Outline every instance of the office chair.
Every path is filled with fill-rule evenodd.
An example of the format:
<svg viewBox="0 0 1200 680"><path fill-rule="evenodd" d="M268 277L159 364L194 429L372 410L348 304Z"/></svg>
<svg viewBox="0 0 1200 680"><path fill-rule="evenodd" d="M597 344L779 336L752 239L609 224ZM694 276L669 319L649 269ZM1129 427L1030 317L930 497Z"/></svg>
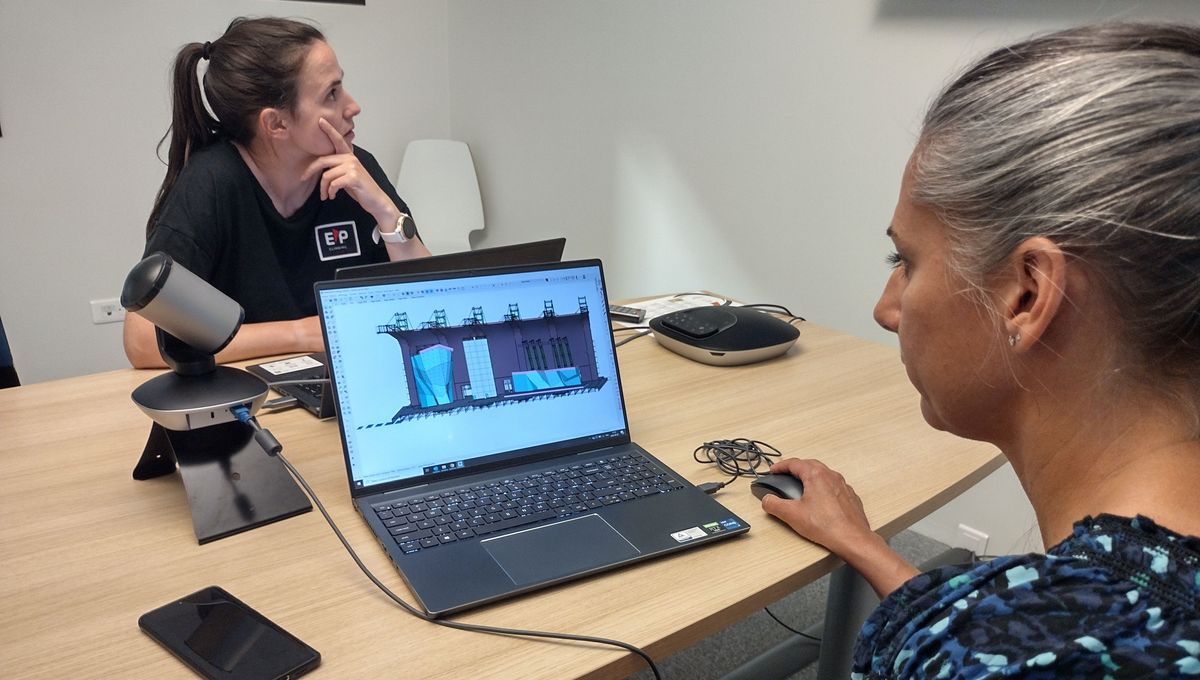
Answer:
<svg viewBox="0 0 1200 680"><path fill-rule="evenodd" d="M4 329L2 319L0 319L0 388L15 387L20 385L19 379L15 369L13 359Z"/></svg>
<svg viewBox="0 0 1200 680"><path fill-rule="evenodd" d="M409 206L423 242L434 255L471 250L469 234L484 228L483 210L479 186L468 144L456 140L427 139L411 141L406 147L396 184L399 195Z"/></svg>

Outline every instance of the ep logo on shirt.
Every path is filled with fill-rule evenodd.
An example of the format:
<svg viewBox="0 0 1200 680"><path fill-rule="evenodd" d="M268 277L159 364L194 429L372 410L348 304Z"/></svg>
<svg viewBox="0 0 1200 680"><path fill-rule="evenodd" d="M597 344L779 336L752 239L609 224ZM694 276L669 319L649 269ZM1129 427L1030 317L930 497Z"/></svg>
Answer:
<svg viewBox="0 0 1200 680"><path fill-rule="evenodd" d="M325 261L359 256L360 250L354 221L348 221L316 226L315 231L320 261Z"/></svg>

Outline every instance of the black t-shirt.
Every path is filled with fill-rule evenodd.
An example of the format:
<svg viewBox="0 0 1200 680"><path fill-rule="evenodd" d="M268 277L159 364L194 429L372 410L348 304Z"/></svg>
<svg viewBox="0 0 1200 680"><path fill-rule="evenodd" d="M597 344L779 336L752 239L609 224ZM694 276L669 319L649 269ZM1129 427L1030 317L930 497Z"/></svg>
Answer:
<svg viewBox="0 0 1200 680"><path fill-rule="evenodd" d="M333 279L337 268L388 261L385 245L372 241L376 220L343 190L331 201L321 201L318 185L298 212L284 219L231 143L219 142L192 153L167 199L154 230L147 241L145 255L160 250L243 305L246 323L296 319L317 314L313 288L314 282ZM354 146L357 159L402 212L410 212L372 154Z"/></svg>

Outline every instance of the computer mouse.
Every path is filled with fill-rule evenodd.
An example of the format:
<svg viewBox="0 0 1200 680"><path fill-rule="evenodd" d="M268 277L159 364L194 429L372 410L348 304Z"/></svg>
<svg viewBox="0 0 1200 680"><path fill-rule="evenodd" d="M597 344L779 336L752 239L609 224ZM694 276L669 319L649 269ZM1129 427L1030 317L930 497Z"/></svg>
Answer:
<svg viewBox="0 0 1200 680"><path fill-rule="evenodd" d="M769 494L773 494L785 499L800 499L803 494L803 482L790 474L768 474L756 478L750 485L752 493L759 499Z"/></svg>

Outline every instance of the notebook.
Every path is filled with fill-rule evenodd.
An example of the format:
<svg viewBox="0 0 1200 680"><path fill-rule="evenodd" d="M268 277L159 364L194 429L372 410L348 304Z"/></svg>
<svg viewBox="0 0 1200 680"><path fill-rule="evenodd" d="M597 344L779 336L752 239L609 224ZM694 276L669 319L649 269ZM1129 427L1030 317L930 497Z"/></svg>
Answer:
<svg viewBox="0 0 1200 680"><path fill-rule="evenodd" d="M565 237L438 255L422 258L353 266L339 268L335 273L335 279L357 278L503 266L560 261L565 247Z"/></svg>
<svg viewBox="0 0 1200 680"><path fill-rule="evenodd" d="M334 274L337 280L390 275L396 275L560 261L565 247L565 237L508 245L421 258L339 268ZM282 381L311 381L272 387L285 398L295 399L298 405L321 419L329 419L335 416L335 402L325 389L328 374L325 368L326 358L325 353L314 353L282 360L249 366L247 370L270 383Z"/></svg>
<svg viewBox="0 0 1200 680"><path fill-rule="evenodd" d="M750 526L631 440L600 262L593 260L505 268L317 283L316 290L352 500L426 611L443 615L598 572L710 543L746 532Z"/></svg>
<svg viewBox="0 0 1200 680"><path fill-rule="evenodd" d="M294 399L297 405L321 419L328 419L335 416L334 400L326 387L328 383L328 373L326 369L326 354L319 352L255 365L247 366L246 370L260 377L285 399ZM276 384L282 381L303 381L290 384ZM272 402L267 402L268 407L273 406Z"/></svg>

